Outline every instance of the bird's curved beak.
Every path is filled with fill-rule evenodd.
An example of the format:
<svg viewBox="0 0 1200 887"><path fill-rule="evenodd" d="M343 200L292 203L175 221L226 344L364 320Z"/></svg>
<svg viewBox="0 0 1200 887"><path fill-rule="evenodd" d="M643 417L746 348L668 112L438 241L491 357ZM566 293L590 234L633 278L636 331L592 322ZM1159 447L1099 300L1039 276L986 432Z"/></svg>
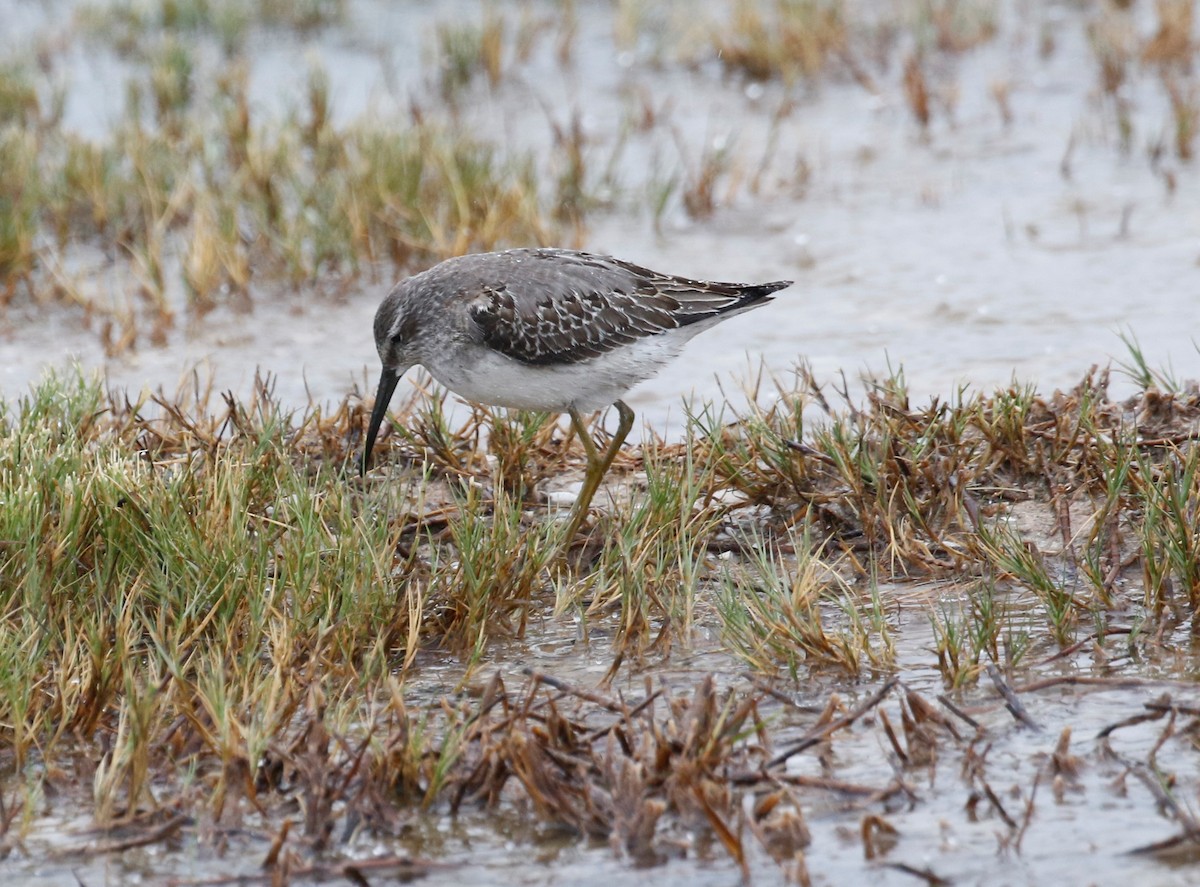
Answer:
<svg viewBox="0 0 1200 887"><path fill-rule="evenodd" d="M360 464L360 475L365 475L369 465L373 448L379 429L385 417L394 391L403 372L385 365L382 370L371 416L364 448Z"/></svg>

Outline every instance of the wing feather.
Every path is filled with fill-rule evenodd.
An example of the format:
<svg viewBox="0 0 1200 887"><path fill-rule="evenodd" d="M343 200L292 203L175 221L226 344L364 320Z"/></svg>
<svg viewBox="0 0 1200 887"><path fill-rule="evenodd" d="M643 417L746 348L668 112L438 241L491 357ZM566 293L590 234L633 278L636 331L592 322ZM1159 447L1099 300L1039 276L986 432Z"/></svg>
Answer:
<svg viewBox="0 0 1200 887"><path fill-rule="evenodd" d="M494 254L493 263L472 268L473 279L461 293L483 342L496 351L527 364L548 365L589 360L643 338L761 303L788 282L752 285L698 281L665 275L608 257L562 250L516 250Z"/></svg>

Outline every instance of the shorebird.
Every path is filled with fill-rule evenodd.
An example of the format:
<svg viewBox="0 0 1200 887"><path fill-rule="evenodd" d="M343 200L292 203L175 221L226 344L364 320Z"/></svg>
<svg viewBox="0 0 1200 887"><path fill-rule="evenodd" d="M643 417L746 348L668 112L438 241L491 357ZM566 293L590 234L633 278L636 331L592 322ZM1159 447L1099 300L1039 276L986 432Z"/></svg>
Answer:
<svg viewBox="0 0 1200 887"><path fill-rule="evenodd" d="M380 304L374 319L375 344L383 365L361 461L360 472L367 472L376 437L399 379L411 366L421 365L446 388L477 404L568 414L587 455L587 469L565 539L569 546L587 513L592 497L633 425L633 411L621 399L630 388L654 374L696 334L726 319L762 305L792 281L746 284L701 281L659 273L612 257L562 249L517 249L452 258L397 284ZM617 431L602 455L584 424L583 415L613 404L620 415Z"/></svg>

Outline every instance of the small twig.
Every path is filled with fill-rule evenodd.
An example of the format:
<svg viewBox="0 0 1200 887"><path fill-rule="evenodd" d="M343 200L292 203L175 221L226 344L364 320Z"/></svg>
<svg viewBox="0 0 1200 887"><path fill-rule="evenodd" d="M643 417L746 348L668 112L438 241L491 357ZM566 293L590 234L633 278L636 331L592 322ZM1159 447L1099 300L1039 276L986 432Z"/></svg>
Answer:
<svg viewBox="0 0 1200 887"><path fill-rule="evenodd" d="M1167 853L1175 850L1183 845L1188 845L1186 852L1190 854L1194 851L1196 846L1200 841L1200 837L1185 833L1126 851L1132 855L1155 855Z"/></svg>
<svg viewBox="0 0 1200 887"><path fill-rule="evenodd" d="M1183 828L1186 835L1193 841L1200 840L1200 824L1162 785L1148 766L1140 762L1126 761L1127 768L1143 782L1162 809L1170 812L1176 820Z"/></svg>
<svg viewBox="0 0 1200 887"><path fill-rule="evenodd" d="M902 765L906 766L910 763L908 753L902 748L888 717L885 709L880 709L880 718L886 735L893 749L900 761Z"/></svg>
<svg viewBox="0 0 1200 887"><path fill-rule="evenodd" d="M86 854L104 854L120 852L130 849L157 843L170 837L185 825L191 821L191 817L183 814L176 814L165 822L136 836L120 840L81 847L73 850L65 851L69 854L81 853Z"/></svg>
<svg viewBox="0 0 1200 887"><path fill-rule="evenodd" d="M888 863L887 867L906 874L922 879L931 887L948 887L952 882L935 874L928 868L920 869L905 863Z"/></svg>
<svg viewBox="0 0 1200 887"><path fill-rule="evenodd" d="M981 727L980 723L969 715L948 699L946 695L940 694L937 698L950 712L962 720L974 729L978 731Z"/></svg>
<svg viewBox="0 0 1200 887"><path fill-rule="evenodd" d="M584 740L584 744L591 744L639 715L664 692L660 689L654 691L632 708L625 712L621 720L615 720L610 724L592 731Z"/></svg>
<svg viewBox="0 0 1200 887"><path fill-rule="evenodd" d="M850 795L872 796L895 786L889 786L883 790L870 786L842 781L827 777L821 777L785 774L773 778L791 785L808 788L821 789L833 792Z"/></svg>
<svg viewBox="0 0 1200 887"><path fill-rule="evenodd" d="M1127 677L1108 677L1077 675L1066 675L1033 681L1016 687L1015 691L1019 693L1031 693L1059 686L1098 686L1116 689L1123 689L1140 687L1171 686L1196 690L1196 682L1178 681L1166 679Z"/></svg>
<svg viewBox="0 0 1200 887"><path fill-rule="evenodd" d="M769 769L783 764L791 757L817 744L838 730L850 725L880 703L897 684L899 679L893 676L873 695L853 711L814 730L779 753L766 764Z"/></svg>
<svg viewBox="0 0 1200 887"><path fill-rule="evenodd" d="M270 848L261 865L265 869L270 869L276 865L280 853L288 836L293 821L290 818L283 821L279 830L273 840Z"/></svg>
<svg viewBox="0 0 1200 887"><path fill-rule="evenodd" d="M1101 637L1101 632L1093 632L1080 640L1037 662L1034 666L1043 666L1068 657L1072 655L1085 646ZM1103 633L1105 637L1109 635L1131 634L1134 629L1127 627L1113 627L1105 629Z"/></svg>
<svg viewBox="0 0 1200 887"><path fill-rule="evenodd" d="M801 441L791 440L783 441L788 448L807 457L813 458L826 464L836 466L837 462L834 458L824 453Z"/></svg>
<svg viewBox="0 0 1200 887"><path fill-rule="evenodd" d="M1023 838L1031 822L1035 807L1034 805L1037 792L1043 771L1038 770L1035 776L1028 800L1025 809L1020 826L1014 839L1013 845L1017 852L1020 852Z"/></svg>
<svg viewBox="0 0 1200 887"><path fill-rule="evenodd" d="M1168 697L1166 700L1157 700L1145 703L1145 708L1152 711L1160 711L1164 713L1171 711L1182 714L1200 717L1200 706L1189 705L1172 702Z"/></svg>
<svg viewBox="0 0 1200 887"><path fill-rule="evenodd" d="M1146 712L1134 715L1105 727L1097 735L1097 739L1106 739L1117 730L1160 719L1173 710L1173 706L1169 704L1169 698L1164 694L1163 698L1145 704Z"/></svg>
<svg viewBox="0 0 1200 887"><path fill-rule="evenodd" d="M598 705L612 712L623 714L628 709L623 705L592 691L578 687L534 669L523 669L523 673L531 677L535 682L544 684L569 695L575 696Z"/></svg>
<svg viewBox="0 0 1200 887"><path fill-rule="evenodd" d="M1004 680L999 670L992 662L987 665L987 672L995 687L1005 700L1005 705L1016 720L1036 731L1041 731L1041 727L1029 714L1013 690Z"/></svg>
<svg viewBox="0 0 1200 887"><path fill-rule="evenodd" d="M1159 768L1157 759L1158 753L1170 738L1175 735L1175 724L1177 717L1175 709L1168 709L1167 722L1161 732L1159 737L1150 751L1147 757L1147 765L1157 772Z"/></svg>
<svg viewBox="0 0 1200 887"><path fill-rule="evenodd" d="M747 673L746 678L756 689L793 709L809 714L818 714L823 710L823 706L806 705L798 702L790 696L770 686L756 677Z"/></svg>
<svg viewBox="0 0 1200 887"><path fill-rule="evenodd" d="M1014 831L1018 828L1017 824L1007 812L998 797L985 779L980 778L979 782L988 801L1008 827Z"/></svg>
<svg viewBox="0 0 1200 887"><path fill-rule="evenodd" d="M918 722L929 721L945 730L958 742L962 742L962 737L953 722L949 720L919 694L912 690L906 688L906 700L914 719Z"/></svg>

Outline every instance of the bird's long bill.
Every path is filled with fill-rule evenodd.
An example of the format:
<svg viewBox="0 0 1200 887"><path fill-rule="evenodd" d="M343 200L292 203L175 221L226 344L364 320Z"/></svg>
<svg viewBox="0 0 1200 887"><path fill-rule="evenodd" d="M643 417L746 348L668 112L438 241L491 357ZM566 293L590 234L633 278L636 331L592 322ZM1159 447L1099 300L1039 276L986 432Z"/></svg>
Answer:
<svg viewBox="0 0 1200 887"><path fill-rule="evenodd" d="M360 465L360 474L365 474L368 467L378 431L385 417L394 391L402 374L392 367L384 366L381 373L364 448Z"/></svg>

